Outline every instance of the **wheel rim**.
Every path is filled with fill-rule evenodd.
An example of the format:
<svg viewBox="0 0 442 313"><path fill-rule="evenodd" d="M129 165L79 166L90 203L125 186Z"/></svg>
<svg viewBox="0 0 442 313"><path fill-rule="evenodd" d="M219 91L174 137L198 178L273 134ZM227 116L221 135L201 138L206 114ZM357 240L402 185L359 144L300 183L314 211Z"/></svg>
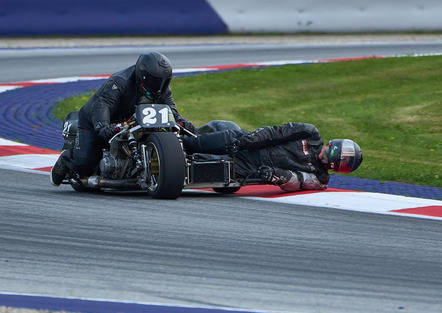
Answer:
<svg viewBox="0 0 442 313"><path fill-rule="evenodd" d="M149 191L155 191L158 187L160 176L160 162L159 155L157 147L153 144L149 143L146 150L147 156L147 168L148 166L146 181L147 186Z"/></svg>
<svg viewBox="0 0 442 313"><path fill-rule="evenodd" d="M152 198L159 199L175 199L181 195L185 178L185 169L186 165L182 148L178 138L175 133L167 132L151 133L146 139L145 143L141 145L143 160L144 170L141 177L140 186L147 191Z"/></svg>

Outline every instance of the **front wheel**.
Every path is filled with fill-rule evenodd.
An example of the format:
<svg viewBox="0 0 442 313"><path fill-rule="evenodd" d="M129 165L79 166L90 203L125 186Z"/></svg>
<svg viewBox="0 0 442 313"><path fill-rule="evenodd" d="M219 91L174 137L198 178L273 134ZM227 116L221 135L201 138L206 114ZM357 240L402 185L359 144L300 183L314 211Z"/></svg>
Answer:
<svg viewBox="0 0 442 313"><path fill-rule="evenodd" d="M182 191L184 185L186 165L184 155L181 145L177 137L174 133L164 132L150 134L147 139L143 151L143 157L145 165L145 178L146 188L150 196L157 199L175 199L179 197Z"/></svg>

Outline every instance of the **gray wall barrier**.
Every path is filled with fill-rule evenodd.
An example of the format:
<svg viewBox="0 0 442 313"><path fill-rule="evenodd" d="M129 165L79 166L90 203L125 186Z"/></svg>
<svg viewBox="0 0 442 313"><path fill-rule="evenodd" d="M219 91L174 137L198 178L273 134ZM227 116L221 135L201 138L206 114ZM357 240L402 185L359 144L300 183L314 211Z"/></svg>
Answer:
<svg viewBox="0 0 442 313"><path fill-rule="evenodd" d="M235 33L288 33L385 32L442 31L442 0L436 0L73 0L0 0L0 36L67 35L204 35Z"/></svg>
<svg viewBox="0 0 442 313"><path fill-rule="evenodd" d="M207 0L228 26L229 31L233 33L254 33L271 32L280 33L321 32L326 33L335 32L393 32L402 31L406 32L423 31L442 31L442 0L437 0Z"/></svg>

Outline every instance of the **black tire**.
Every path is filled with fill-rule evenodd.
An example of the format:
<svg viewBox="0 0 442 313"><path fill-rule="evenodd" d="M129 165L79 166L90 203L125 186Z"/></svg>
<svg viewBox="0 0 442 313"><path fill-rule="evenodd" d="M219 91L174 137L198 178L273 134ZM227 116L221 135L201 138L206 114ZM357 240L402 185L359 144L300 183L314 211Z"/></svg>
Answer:
<svg viewBox="0 0 442 313"><path fill-rule="evenodd" d="M174 133L164 132L150 134L146 141L146 153L150 162L147 167L148 179L146 179L147 187L147 191L152 198L159 199L175 199L180 196L184 185L186 166L184 154L180 143L177 137Z"/></svg>
<svg viewBox="0 0 442 313"><path fill-rule="evenodd" d="M87 191L84 189L86 189L83 185L73 184L71 182L71 186L75 191L79 192L83 192Z"/></svg>
<svg viewBox="0 0 442 313"><path fill-rule="evenodd" d="M214 188L211 188L216 192L226 194L231 194L236 192L240 190L241 187L218 187Z"/></svg>

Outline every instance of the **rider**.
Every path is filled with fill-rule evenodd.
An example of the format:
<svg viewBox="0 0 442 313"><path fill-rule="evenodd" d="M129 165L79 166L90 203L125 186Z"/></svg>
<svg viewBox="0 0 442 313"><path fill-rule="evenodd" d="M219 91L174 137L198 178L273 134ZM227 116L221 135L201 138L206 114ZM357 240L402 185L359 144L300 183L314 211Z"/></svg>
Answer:
<svg viewBox="0 0 442 313"><path fill-rule="evenodd" d="M343 173L348 173L357 169L362 161L362 153L358 144L348 139L333 139L323 146L323 141L318 130L314 125L301 123L287 123L280 126L262 127L252 132L248 132L244 130L226 130L218 132L201 134L196 137L183 136L183 144L188 154L198 153L221 154L228 154L234 157L235 163L235 173L238 178L256 178L265 184L274 184L287 191L326 189L330 178L328 170Z"/></svg>
<svg viewBox="0 0 442 313"><path fill-rule="evenodd" d="M53 186L59 186L69 170L82 176L89 176L100 159L102 149L108 146L108 140L118 132L114 124L128 119L134 114L136 105L143 103L156 103L167 104L172 110L175 120L184 128L193 133L195 129L192 123L181 117L176 108L169 85L172 78L172 67L169 59L162 54L155 52L140 55L135 65L113 74L85 104L80 110L78 116L78 131L74 148L63 151L51 171L50 179Z"/></svg>

